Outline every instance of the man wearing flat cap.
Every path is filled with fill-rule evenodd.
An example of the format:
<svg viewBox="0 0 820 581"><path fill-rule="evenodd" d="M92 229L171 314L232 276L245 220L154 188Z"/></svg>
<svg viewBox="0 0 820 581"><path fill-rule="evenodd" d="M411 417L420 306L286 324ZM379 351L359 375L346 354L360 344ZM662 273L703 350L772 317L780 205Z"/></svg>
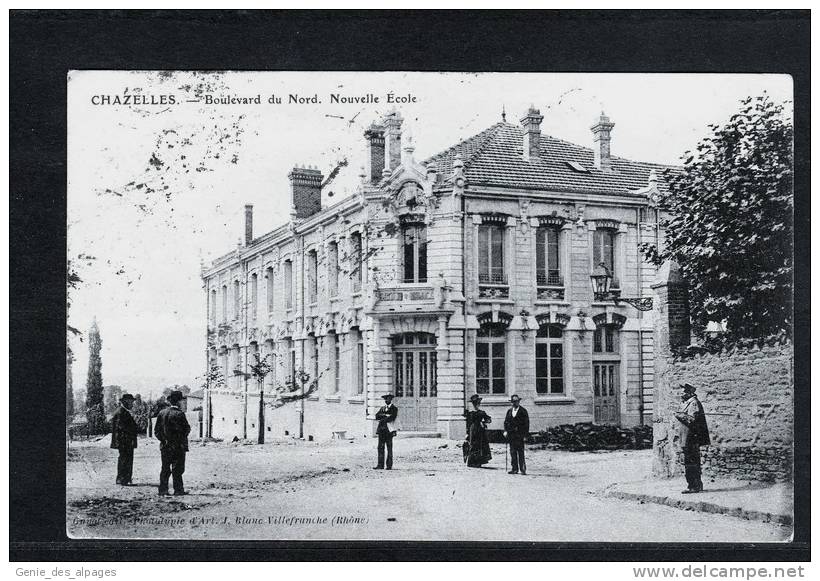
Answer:
<svg viewBox="0 0 820 581"><path fill-rule="evenodd" d="M680 386L683 391L681 398L682 402L678 411L675 416L680 423L680 437L683 450L685 472L688 488L682 492L685 494L698 493L703 490L701 466L700 446L710 446L710 438L703 407L696 395L696 388L687 382Z"/></svg>
<svg viewBox="0 0 820 581"><path fill-rule="evenodd" d="M137 447L137 438L138 426L130 410L131 410L135 397L127 392L121 396L118 408L114 413L111 419L111 449L117 449L119 453L117 471L116 484L126 486L132 483L134 449Z"/></svg>
<svg viewBox="0 0 820 581"><path fill-rule="evenodd" d="M392 440L396 433L394 423L396 420L398 412L398 408L392 404L393 394L387 394L382 396L386 404L380 408L375 417L378 422L376 433L378 438L378 452L377 465L373 469L384 469L391 470L393 465L393 459ZM385 446L387 450L386 463L385 460Z"/></svg>
<svg viewBox="0 0 820 581"><path fill-rule="evenodd" d="M512 474L518 474L520 469L521 475L526 475L526 467L524 449L524 444L529 434L529 419L527 410L522 406L520 406L520 397L517 395L511 395L511 401L512 407L507 411L504 423L504 437L508 439L511 457L512 469L507 473Z"/></svg>
<svg viewBox="0 0 820 581"><path fill-rule="evenodd" d="M185 469L185 459L188 448L188 436L190 429L185 413L180 409L179 404L185 397L181 391L173 390L167 395L166 399L169 405L163 408L158 414L155 429L155 434L160 443L160 447L162 466L160 474L159 495L169 495L168 482L169 476L173 476L174 495L186 495L182 476Z"/></svg>

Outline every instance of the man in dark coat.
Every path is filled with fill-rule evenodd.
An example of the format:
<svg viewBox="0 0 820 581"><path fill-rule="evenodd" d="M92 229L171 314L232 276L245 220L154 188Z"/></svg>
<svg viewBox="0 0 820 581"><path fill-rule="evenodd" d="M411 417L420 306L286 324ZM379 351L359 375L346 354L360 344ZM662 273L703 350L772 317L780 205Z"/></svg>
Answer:
<svg viewBox="0 0 820 581"><path fill-rule="evenodd" d="M683 449L685 472L688 488L682 492L685 494L702 492L703 488L701 467L700 446L710 446L710 437L703 407L696 395L696 388L690 384L686 383L681 386L683 390L681 406L675 416L681 424L680 432L681 442Z"/></svg>
<svg viewBox="0 0 820 581"><path fill-rule="evenodd" d="M376 433L378 438L378 454L377 465L373 469L384 469L391 470L393 465L393 455L392 444L393 438L396 434L395 422L398 414L398 408L392 404L393 394L387 394L381 397L385 400L385 405L380 408L375 417L378 422ZM385 461L385 446L387 450L386 464Z"/></svg>
<svg viewBox="0 0 820 581"><path fill-rule="evenodd" d="M524 449L524 444L526 439L529 435L529 419L527 410L520 405L520 397L517 395L511 395L511 401L512 407L507 411L504 423L504 437L508 440L510 451L512 458L512 469L507 473L512 474L519 474L519 468L522 475L526 475L526 467Z"/></svg>
<svg viewBox="0 0 820 581"><path fill-rule="evenodd" d="M185 413L179 408L179 403L185 397L181 391L173 390L166 398L169 405L163 408L158 414L155 429L155 434L160 443L162 466L160 474L159 495L168 495L168 484L169 476L173 476L174 495L183 495L188 493L184 489L182 475L185 469L185 459L188 448L188 436L190 429Z"/></svg>
<svg viewBox="0 0 820 581"><path fill-rule="evenodd" d="M111 418L111 448L119 450L116 483L125 486L132 484L132 477L134 450L137 446L137 435L138 427L131 410L135 397L126 392L120 399L120 405Z"/></svg>

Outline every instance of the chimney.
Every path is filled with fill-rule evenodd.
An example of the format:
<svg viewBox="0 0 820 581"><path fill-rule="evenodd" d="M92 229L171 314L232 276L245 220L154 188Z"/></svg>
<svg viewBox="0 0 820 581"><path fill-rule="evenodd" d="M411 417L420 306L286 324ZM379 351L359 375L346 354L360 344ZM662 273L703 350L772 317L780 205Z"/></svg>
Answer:
<svg viewBox="0 0 820 581"><path fill-rule="evenodd" d="M382 171L385 166L385 144L384 127L373 123L364 133L366 141L367 154L365 174L367 179L372 183L376 183L380 181L382 177Z"/></svg>
<svg viewBox="0 0 820 581"><path fill-rule="evenodd" d="M288 175L291 184L292 206L293 210L292 215L297 219L305 219L313 215L321 210L321 185L324 177L319 169L311 167L295 167Z"/></svg>
<svg viewBox="0 0 820 581"><path fill-rule="evenodd" d="M614 125L602 111L600 116L596 123L591 127L593 134L593 141L595 142L594 151L594 160L596 168L606 171L611 171L610 145L611 137L610 133Z"/></svg>
<svg viewBox="0 0 820 581"><path fill-rule="evenodd" d="M401 164L401 128L403 119L398 111L394 110L385 116L383 122L386 128L385 137L385 163L384 168L391 172Z"/></svg>
<svg viewBox="0 0 820 581"><path fill-rule="evenodd" d="M540 135L541 137L540 125L543 119L539 110L535 108L531 105L525 116L520 121L524 129L524 134L523 153L524 159L528 161L538 159L540 154Z"/></svg>
<svg viewBox="0 0 820 581"><path fill-rule="evenodd" d="M253 238L253 204L245 204L245 245L250 246L252 242Z"/></svg>

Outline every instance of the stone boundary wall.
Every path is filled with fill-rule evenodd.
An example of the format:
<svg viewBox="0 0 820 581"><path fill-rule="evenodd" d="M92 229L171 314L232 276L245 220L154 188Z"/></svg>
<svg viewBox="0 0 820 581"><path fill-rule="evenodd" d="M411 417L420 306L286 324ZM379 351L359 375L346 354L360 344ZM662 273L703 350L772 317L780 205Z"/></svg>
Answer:
<svg viewBox="0 0 820 581"><path fill-rule="evenodd" d="M775 481L791 480L793 461L793 345L788 343L737 348L714 353L699 353L682 356L667 356L663 381L672 394L679 395L678 385L687 382L696 386L698 395L706 411L712 445L701 449L704 477L727 476L744 480ZM668 476L682 474L682 460L674 414L680 398L669 397L661 418L668 423L667 439L670 435L675 459L674 466L667 466L665 471Z"/></svg>

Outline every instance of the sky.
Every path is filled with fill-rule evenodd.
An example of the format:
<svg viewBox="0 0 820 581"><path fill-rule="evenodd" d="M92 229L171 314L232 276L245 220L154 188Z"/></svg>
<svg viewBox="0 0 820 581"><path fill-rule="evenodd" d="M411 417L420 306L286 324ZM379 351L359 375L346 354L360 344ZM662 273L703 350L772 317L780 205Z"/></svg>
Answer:
<svg viewBox="0 0 820 581"><path fill-rule="evenodd" d="M411 134L419 161L498 122L504 110L508 122L517 123L531 104L542 111L542 133L592 147L591 124L603 110L614 124L611 147L613 156L674 165L708 133L708 124L726 122L744 97L767 93L778 102L792 99L792 80L786 75L672 74L572 74L360 72L235 72L71 71L68 76L68 255L84 282L70 292L69 324L84 332L72 338L74 390L85 388L89 346L83 337L96 317L102 338L103 382L148 395L176 382L197 386L205 366L206 312L199 265L235 248L244 233L244 204L253 204L255 237L287 221L290 207L287 173L296 165L313 165L327 174L342 161L348 162L323 192L323 205L335 202L354 192L364 160L364 129L395 106L405 119L403 140ZM219 99L258 97L259 103L219 103ZM333 103L332 94L352 102ZM387 102L391 93L398 103Z"/></svg>

